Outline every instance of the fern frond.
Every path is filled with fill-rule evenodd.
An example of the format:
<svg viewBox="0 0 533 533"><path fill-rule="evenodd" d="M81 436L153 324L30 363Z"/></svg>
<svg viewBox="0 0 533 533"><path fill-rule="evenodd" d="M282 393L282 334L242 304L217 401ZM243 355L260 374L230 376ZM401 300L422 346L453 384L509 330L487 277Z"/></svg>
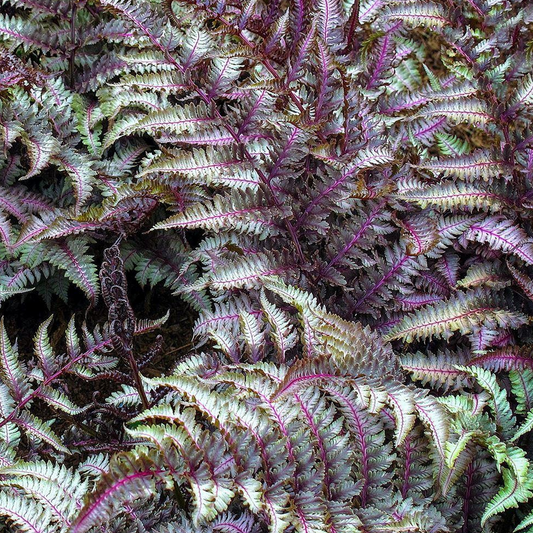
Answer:
<svg viewBox="0 0 533 533"><path fill-rule="evenodd" d="M489 403L499 430L507 440L513 435L516 423L516 420L512 412L507 396L506 391L499 386L494 375L490 371L474 366L467 367L458 367L458 369L471 375L490 395L491 399Z"/></svg>
<svg viewBox="0 0 533 533"><path fill-rule="evenodd" d="M76 201L75 209L78 214L81 208L90 196L96 177L96 172L92 167L93 162L85 155L70 149L63 148L60 153L53 156L52 161L69 176L73 186Z"/></svg>
<svg viewBox="0 0 533 533"><path fill-rule="evenodd" d="M67 413L72 416L77 415L87 410L86 409L78 406L65 394L58 390L45 385L41 385L35 395L37 397L45 401L51 407Z"/></svg>
<svg viewBox="0 0 533 533"><path fill-rule="evenodd" d="M402 229L402 233L401 240L405 241L405 249L408 256L419 256L427 253L434 248L439 241L439 236L437 232L436 222L432 219L421 214L396 221Z"/></svg>
<svg viewBox="0 0 533 533"><path fill-rule="evenodd" d="M515 527L514 531L518 531L522 530L527 527L532 525L533 523L533 512L531 512Z"/></svg>
<svg viewBox="0 0 533 533"><path fill-rule="evenodd" d="M497 216L488 217L481 222L472 225L466 235L467 239L488 245L492 249L516 255L528 264L533 265L533 242L528 236L523 229L516 225L510 220Z"/></svg>
<svg viewBox="0 0 533 533"><path fill-rule="evenodd" d="M2 475L6 476L0 484L6 487L11 487L22 490L41 504L45 509L49 510L62 528L67 528L80 505L88 489L88 483L82 479L79 474L75 473L63 466L43 462L33 463L24 463L20 462L13 466L1 469Z"/></svg>
<svg viewBox="0 0 533 533"><path fill-rule="evenodd" d="M251 361L256 362L262 358L261 353L264 343L264 331L262 331L258 319L252 314L242 309L239 314L239 321L243 338Z"/></svg>
<svg viewBox="0 0 533 533"><path fill-rule="evenodd" d="M20 531L31 533L47 533L52 525L52 515L49 509L45 508L37 502L21 496L7 493L2 491L0 494L0 514L6 517L18 527Z"/></svg>
<svg viewBox="0 0 533 533"><path fill-rule="evenodd" d="M398 194L400 198L417 203L421 208L434 207L444 211L445 210L465 209L468 210L477 209L494 212L499 211L506 202L505 198L489 190L474 184L449 182L436 185L431 185L407 190Z"/></svg>
<svg viewBox="0 0 533 533"><path fill-rule="evenodd" d="M456 136L448 133L440 132L435 135L437 140L437 144L441 153L446 156L450 156L459 157L468 154L470 151L470 146L467 141Z"/></svg>
<svg viewBox="0 0 533 533"><path fill-rule="evenodd" d="M77 120L77 129L82 137L82 141L88 149L90 154L94 156L100 154L101 144L101 135L103 128L102 122L104 118L101 108L94 102L87 102L80 94L74 94L72 101L72 107L75 112Z"/></svg>
<svg viewBox="0 0 533 533"><path fill-rule="evenodd" d="M166 132L178 134L188 131L197 131L200 126L204 129L213 123L213 119L208 116L207 109L203 106L185 105L181 107L173 107L150 113L147 115L131 115L121 119L116 122L106 135L103 144L103 149L107 149L123 136L130 135L136 133L149 133L153 135L159 132Z"/></svg>
<svg viewBox="0 0 533 533"><path fill-rule="evenodd" d="M515 413L522 415L527 414L533 407L533 372L529 367L521 371L513 370L509 371L509 377L511 384L511 391L516 402Z"/></svg>
<svg viewBox="0 0 533 533"><path fill-rule="evenodd" d="M524 435L532 431L533 427L533 410L530 410L527 415L510 440L510 442L514 442Z"/></svg>
<svg viewBox="0 0 533 533"><path fill-rule="evenodd" d="M141 110L149 113L166 110L168 106L157 94L150 92L145 92L139 93L135 91L125 92L118 88L112 87L103 89L98 92L101 111L104 116L111 120L115 120L118 114L124 114L124 109L135 110Z"/></svg>
<svg viewBox="0 0 533 533"><path fill-rule="evenodd" d="M422 117L443 116L453 124L467 123L474 125L485 124L493 120L485 104L482 100L472 98L466 101L448 101L432 102L421 111L418 117Z"/></svg>
<svg viewBox="0 0 533 533"><path fill-rule="evenodd" d="M290 271L294 268L287 260L283 260L273 253L257 253L246 256L238 255L236 259L230 262L225 262L215 271L206 273L205 275L192 285L183 288L184 293L196 290L201 290L208 287L216 291L225 291L235 288L260 288L262 284L262 280L269 276L281 275L285 272Z"/></svg>
<svg viewBox="0 0 533 533"><path fill-rule="evenodd" d="M195 411L191 410L181 413L161 407L145 412L157 418L169 419L175 424L180 424L176 427L163 424L156 427L141 425L129 431L132 436L139 439L143 437L152 442L164 453L170 442L179 447L188 470L185 475L190 484L194 502L195 511L193 515L193 523L198 524L211 520L216 517L218 513L224 512L235 495L227 478L225 470L221 469L219 474L214 474L211 458L216 452L223 453L222 448L211 435L203 434L194 422ZM134 419L135 424L144 418L143 417Z"/></svg>
<svg viewBox="0 0 533 533"><path fill-rule="evenodd" d="M138 174L139 177L154 173L164 172L181 174L193 178L204 177L214 182L220 174L230 176L235 174L237 180L247 166L229 150L221 147L216 149L208 146L203 149L193 149L192 152L186 151L178 151L172 152L172 156L166 155L150 160L149 164L144 166Z"/></svg>
<svg viewBox="0 0 533 533"><path fill-rule="evenodd" d="M339 35L342 25L344 22L343 12L340 0L319 0L316 9L316 25L320 38L333 49L338 48L340 45L341 36Z"/></svg>
<svg viewBox="0 0 533 533"><path fill-rule="evenodd" d="M50 429L48 422L45 422L28 411L24 411L12 418L12 421L23 429L29 436L33 437L39 441L43 441L47 443L57 450L67 455L72 452L67 447L63 445L59 436L54 431Z"/></svg>
<svg viewBox="0 0 533 533"><path fill-rule="evenodd" d="M359 323L348 322L333 314L326 312L309 293L285 284L279 279L272 277L264 281L264 286L298 309L303 330L302 335L303 344L309 355L315 354L320 351L329 353L340 361L350 360L354 372L360 371L370 376L380 376L383 371L383 365L387 365L387 375L392 376L399 376L399 366L395 356L387 345L383 344L380 339ZM372 357L366 357L371 353L381 353L379 360ZM361 343L362 338L366 340Z"/></svg>
<svg viewBox="0 0 533 533"><path fill-rule="evenodd" d="M216 195L210 203L202 202L189 207L182 212L156 224L152 230L175 228L202 228L208 230L218 230L222 228L228 228L243 233L255 233L264 238L275 231L267 219L272 215L273 208L261 205L263 201L262 194L246 191L234 190L229 197Z"/></svg>
<svg viewBox="0 0 533 533"><path fill-rule="evenodd" d="M433 388L441 388L447 391L463 388L468 382L463 371L459 370L456 365L466 364L469 360L468 352L464 351L453 352L448 350L444 350L436 354L419 352L407 354L401 358L401 365L403 369L411 373L412 379L421 381L423 385L428 384Z"/></svg>
<svg viewBox="0 0 533 533"><path fill-rule="evenodd" d="M184 70L186 70L192 67L204 58L212 48L213 44L210 34L202 28L192 26L187 33L185 38L182 43L182 48L180 54L181 63Z"/></svg>
<svg viewBox="0 0 533 533"><path fill-rule="evenodd" d="M179 72L165 70L158 72L149 72L138 74L126 74L121 77L120 81L113 83L113 87L132 87L142 91L149 90L156 90L159 92L177 94L190 88L189 84L185 82Z"/></svg>
<svg viewBox="0 0 533 533"><path fill-rule="evenodd" d="M58 367L58 363L54 352L51 345L48 333L48 328L52 322L53 316L52 314L45 322L41 323L34 338L35 355L39 359L41 368L45 377L49 377L57 371Z"/></svg>
<svg viewBox="0 0 533 533"><path fill-rule="evenodd" d="M521 313L505 310L487 303L487 295L481 291L470 291L465 293L460 293L446 301L431 305L403 318L398 325L394 327L386 337L386 340L402 339L406 342L411 342L416 339L422 339L436 337L447 339L456 331L460 331L464 335L471 333L478 327L485 326L493 330L497 328L510 327L516 328L528 323L530 319Z"/></svg>
<svg viewBox="0 0 533 533"><path fill-rule="evenodd" d="M530 499L533 495L533 482L531 479L531 473L528 473L528 478L525 483L520 483L516 477L512 473L510 469L502 468L502 474L504 485L496 495L491 499L486 508L481 519L482 526L493 516L502 512L509 508L518 507L519 503L522 503Z"/></svg>
<svg viewBox="0 0 533 533"><path fill-rule="evenodd" d="M72 533L83 533L88 531L95 525L107 521L126 502L149 498L156 493L155 483L158 479L168 483L171 474L168 470L169 466L161 467L153 451L140 448L134 458L126 454L115 456L111 462L108 471L101 478L96 489L87 500L84 506L80 511L71 527ZM176 463L174 468L179 468Z"/></svg>
<svg viewBox="0 0 533 533"><path fill-rule="evenodd" d="M517 87L515 92L514 97L515 106L528 105L533 104L533 77L530 73L520 80Z"/></svg>
<svg viewBox="0 0 533 533"><path fill-rule="evenodd" d="M429 252L429 257L439 257L458 239L474 224L482 219L484 215L468 215L460 214L462 215L442 216L437 218L437 230L440 236L440 241L434 249Z"/></svg>
<svg viewBox="0 0 533 533"><path fill-rule="evenodd" d="M30 389L27 378L27 371L25 365L20 361L19 357L17 343L13 346L9 338L5 329L3 316L0 320L0 377L11 393L13 397L17 402L21 402L28 393Z"/></svg>
<svg viewBox="0 0 533 533"><path fill-rule="evenodd" d="M528 297L529 299L533 301L533 280L526 274L514 266L507 260L507 267L511 273L512 276L516 282Z"/></svg>
<svg viewBox="0 0 533 533"><path fill-rule="evenodd" d="M277 354L277 360L281 363L285 361L288 352L295 346L297 339L296 333L286 313L274 305L270 303L264 291L261 291L261 304L267 320L271 328L271 335Z"/></svg>
<svg viewBox="0 0 533 533"><path fill-rule="evenodd" d="M492 261L490 262L484 262L472 265L467 271L464 277L457 282L457 286L464 288L489 287L496 289L500 289L509 285L508 281L502 278L500 269L500 265L498 261Z"/></svg>
<svg viewBox="0 0 533 533"><path fill-rule="evenodd" d="M22 136L22 142L26 145L28 156L30 163L30 168L26 174L20 179L28 179L38 174L50 163L52 156L57 155L59 151L59 144L55 138L48 134L42 133L38 138L33 136L25 135Z"/></svg>
<svg viewBox="0 0 533 533"><path fill-rule="evenodd" d="M394 5L383 11L381 16L385 19L400 20L410 26L425 26L430 28L446 26L450 23L445 17L442 7L438 4L432 2L418 3L411 1L400 3L393 2L400 5Z"/></svg>
<svg viewBox="0 0 533 533"><path fill-rule="evenodd" d="M67 277L85 293L92 305L96 304L100 288L96 267L91 256L87 254L88 247L88 239L79 239L60 242L54 242L49 244L47 254L48 261L58 268L64 270Z"/></svg>
<svg viewBox="0 0 533 533"><path fill-rule="evenodd" d="M484 150L478 150L469 156L449 159L442 158L417 165L416 168L427 170L437 176L443 175L447 177L457 178L474 184L475 180L483 179L485 181L490 181L504 173L501 161L495 161L491 156L489 152ZM462 185L458 182L457 185Z"/></svg>
<svg viewBox="0 0 533 533"><path fill-rule="evenodd" d="M367 409L365 402L360 396L364 396L360 387L357 394L351 387L344 387L334 384L324 387L332 399L339 407L354 437L354 460L360 478L364 481L359 496L363 505L380 503L384 495L388 495L386 488L389 482L386 472L391 463L391 457L381 453L382 447L387 445L384 439L384 427L380 419L371 416L381 408L372 405Z"/></svg>

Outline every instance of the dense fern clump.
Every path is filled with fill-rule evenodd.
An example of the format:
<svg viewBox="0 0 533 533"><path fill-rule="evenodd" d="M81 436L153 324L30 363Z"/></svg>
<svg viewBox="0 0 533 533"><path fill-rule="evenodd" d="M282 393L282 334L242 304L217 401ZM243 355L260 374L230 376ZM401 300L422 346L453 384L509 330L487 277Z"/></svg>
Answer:
<svg viewBox="0 0 533 533"><path fill-rule="evenodd" d="M1 0L0 5L0 303L0 530L19 532L270 532L332 533L533 531L533 339L529 325L533 314L533 74L533 8L527 0ZM176 314L194 314L194 350L178 357L166 352L163 339L173 335ZM36 301L55 314L34 328L33 351L14 327ZM172 313L156 319L141 318L132 300L167 293ZM72 315L69 306L85 310L85 317Z"/></svg>

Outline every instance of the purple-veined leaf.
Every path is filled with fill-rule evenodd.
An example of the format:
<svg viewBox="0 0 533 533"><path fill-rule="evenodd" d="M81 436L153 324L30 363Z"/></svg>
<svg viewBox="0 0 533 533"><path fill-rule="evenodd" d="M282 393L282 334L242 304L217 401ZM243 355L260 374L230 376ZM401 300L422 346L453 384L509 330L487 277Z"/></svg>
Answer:
<svg viewBox="0 0 533 533"><path fill-rule="evenodd" d="M408 201L417 203L423 209L429 206L437 208L443 211L447 210L462 209L469 211L476 209L482 209L495 212L500 210L508 201L506 198L476 184L456 183L451 182L435 185L431 185L407 190L398 194L399 197Z"/></svg>
<svg viewBox="0 0 533 533"><path fill-rule="evenodd" d="M511 273L514 279L527 296L533 301L533 280L525 273L521 271L510 263L511 262L507 261L507 267Z"/></svg>
<svg viewBox="0 0 533 533"><path fill-rule="evenodd" d="M445 455L445 445L448 439L449 429L449 421L446 415L446 411L438 402L435 398L418 390L414 395L416 410L420 418L428 429L431 436L431 442L436 448L441 458L444 459Z"/></svg>
<svg viewBox="0 0 533 533"><path fill-rule="evenodd" d="M3 145L3 151L5 155L10 148L11 148L13 144L22 134L24 130L22 123L17 120L7 120L0 116L0 141Z"/></svg>
<svg viewBox="0 0 533 533"><path fill-rule="evenodd" d="M262 195L249 191L242 191L234 190L230 196L215 195L212 201L199 202L188 207L182 212L156 224L152 230L175 228L202 228L208 230L219 230L231 228L240 232L253 232L265 237L274 230L269 222L269 217L278 213L278 210L270 206L263 205Z"/></svg>
<svg viewBox="0 0 533 533"><path fill-rule="evenodd" d="M389 33L387 33L376 41L377 43L375 55L375 59L369 70L371 71L369 78L366 85L366 89L373 89L379 84L390 66L392 58L391 56L392 52L393 38Z"/></svg>
<svg viewBox="0 0 533 533"><path fill-rule="evenodd" d="M533 347L529 346L510 346L488 352L471 359L469 364L481 367L488 370L495 372L501 371L520 370L527 368L533 369Z"/></svg>
<svg viewBox="0 0 533 533"><path fill-rule="evenodd" d="M402 228L402 237L405 241L406 253L410 256L415 256L428 253L439 241L439 236L437 232L436 222L428 217L421 214L408 217L402 220L397 220L398 225Z"/></svg>
<svg viewBox="0 0 533 533"><path fill-rule="evenodd" d="M65 271L66 277L82 290L86 295L92 305L96 305L100 288L96 267L93 257L87 254L88 246L88 241L84 239L75 240L52 242L48 245L47 258L53 265L60 269Z"/></svg>
<svg viewBox="0 0 533 533"><path fill-rule="evenodd" d="M385 386L387 393L387 403L392 407L394 414L394 418L396 426L395 431L395 441L397 446L402 444L415 423L416 419L415 404L415 398L413 390L398 382L389 381Z"/></svg>
<svg viewBox="0 0 533 533"><path fill-rule="evenodd" d="M60 452L68 455L72 452L67 447L63 445L59 436L49 427L48 423L35 416L27 411L23 411L12 418L12 421L33 437L40 441L44 441Z"/></svg>
<svg viewBox="0 0 533 533"><path fill-rule="evenodd" d="M466 234L466 239L486 244L494 250L498 250L507 253L511 253L519 257L528 264L533 265L533 239L529 238L523 229L513 223L513 221L498 216L486 217L482 222L476 223L471 226Z"/></svg>
<svg viewBox="0 0 533 533"><path fill-rule="evenodd" d="M345 22L343 14L343 9L340 0L317 0L316 16L318 33L323 42L333 49L337 48L339 45L339 30Z"/></svg>
<svg viewBox="0 0 533 533"><path fill-rule="evenodd" d="M72 101L72 106L76 114L77 120L77 128L82 138L83 142L91 155L95 156L100 153L101 143L102 124L99 123L105 118L102 112L95 102L86 102L81 95L75 94Z"/></svg>
<svg viewBox="0 0 533 533"><path fill-rule="evenodd" d="M39 33L29 20L25 20L21 17L16 16L10 17L0 13L0 34L3 38L2 40L12 41L23 46L26 50L31 49L36 49L48 52L52 51L50 39L46 39L44 35ZM57 25L55 28L51 27L47 28L51 35L53 35L54 30L59 31Z"/></svg>
<svg viewBox="0 0 533 533"><path fill-rule="evenodd" d="M355 174L362 170L380 166L392 161L394 159L391 151L386 147L378 147L374 148L361 149L354 158L349 163L346 170L326 188L310 202L301 216L299 222L305 219L316 207L322 203L325 198L344 183Z"/></svg>
<svg viewBox="0 0 533 533"><path fill-rule="evenodd" d="M434 116L441 116L445 117L453 124L466 123L474 125L483 125L495 119L489 112L484 101L472 98L466 101L449 101L433 102L421 110L417 117L426 118Z"/></svg>
<svg viewBox="0 0 533 533"><path fill-rule="evenodd" d="M30 391L30 387L27 380L27 370L24 364L20 361L19 357L17 344L12 345L5 329L3 316L0 322L0 377L4 383L9 389L13 397L17 402L21 402Z"/></svg>
<svg viewBox="0 0 533 533"><path fill-rule="evenodd" d="M25 135L22 138L23 143L25 144L30 162L30 168L26 175L19 179L27 179L36 175L48 165L52 156L58 153L59 149L59 145L56 139L50 135L46 134L42 134L38 139L36 138Z"/></svg>
<svg viewBox="0 0 533 533"><path fill-rule="evenodd" d="M62 149L60 153L55 155L52 160L61 170L65 171L70 178L73 186L74 194L76 201L75 207L76 213L80 212L82 206L90 196L96 176L96 172L92 167L92 162L83 154L67 149Z"/></svg>
<svg viewBox="0 0 533 533"><path fill-rule="evenodd" d="M359 17L359 21L362 23L367 23L374 19L379 10L387 3L383 0L363 0L360 2Z"/></svg>
<svg viewBox="0 0 533 533"><path fill-rule="evenodd" d="M420 381L424 385L429 384L434 389L442 388L446 390L459 390L467 385L469 381L465 373L455 367L458 364L467 364L470 360L469 353L465 350L453 351L446 350L435 353L437 354L419 352L406 354L401 359L401 364L402 368L411 374L413 380Z"/></svg>
<svg viewBox="0 0 533 533"><path fill-rule="evenodd" d="M488 181L499 176L504 170L500 161L493 159L488 151L484 150L479 150L470 155L461 157L445 158L440 158L416 165L416 168L427 170L437 176L443 175L447 177L458 178L473 183L481 178ZM459 182L454 185L459 188L465 187Z"/></svg>
<svg viewBox="0 0 533 533"><path fill-rule="evenodd" d="M45 378L47 378L55 373L58 368L58 363L53 349L51 345L48 333L48 329L53 319L53 314L45 321L41 323L34 338L34 353L38 359Z"/></svg>
<svg viewBox="0 0 533 533"><path fill-rule="evenodd" d="M533 75L527 74L519 83L514 97L515 105L529 105L533 103Z"/></svg>
<svg viewBox="0 0 533 533"><path fill-rule="evenodd" d="M168 310L167 313L158 319L145 319L137 320L135 324L135 335L143 334L154 330L159 328L166 323L170 315L170 310Z"/></svg>
<svg viewBox="0 0 533 533"><path fill-rule="evenodd" d="M510 469L506 468L501 469L504 485L494 497L493 497L485 509L481 521L482 527L490 517L501 513L507 509L517 507L519 503L523 503L533 496L532 487L533 489L533 481L530 474L526 482L522 483L515 477Z"/></svg>
<svg viewBox="0 0 533 533"><path fill-rule="evenodd" d="M286 85L288 86L302 75L303 66L306 59L309 55L316 37L316 26L314 20L310 25L307 33L304 38L300 40L297 48L291 59L290 65L286 77Z"/></svg>
<svg viewBox="0 0 533 533"><path fill-rule="evenodd" d="M404 2L401 4L397 4L387 8L381 16L385 19L400 20L406 24L412 26L423 26L431 28L440 27L447 25L451 23L445 18L442 6L432 2L421 3L411 2Z"/></svg>
<svg viewBox="0 0 533 533"><path fill-rule="evenodd" d="M158 466L152 459L145 450L140 449L135 458L128 455L119 455L114 457L107 472L101 477L96 489L86 501L85 505L78 515L71 528L71 533L85 533L95 525L105 522L121 509L124 503L146 498L150 498L155 491L155 480L167 478L170 473L167 466Z"/></svg>
<svg viewBox="0 0 533 533"><path fill-rule="evenodd" d="M384 339L389 340L402 339L406 342L411 342L416 339L424 339L436 336L446 339L450 337L454 331L459 331L463 334L471 334L476 327L484 325L493 329L508 327L516 328L529 322L528 317L521 313L506 310L490 304L487 300L487 293L479 290L460 293L446 301L427 306L409 315L404 316L399 323L388 334Z"/></svg>
<svg viewBox="0 0 533 533"><path fill-rule="evenodd" d="M12 245L12 227L10 222L8 218L4 213L0 211L0 239L7 249L10 249Z"/></svg>
<svg viewBox="0 0 533 533"><path fill-rule="evenodd" d="M43 385L39 389L38 393L35 395L44 401L53 408L58 409L73 416L84 412L87 408L83 408L78 406L69 399L67 395L52 387Z"/></svg>
<svg viewBox="0 0 533 533"><path fill-rule="evenodd" d="M457 283L459 274L459 264L460 260L459 255L453 252L447 252L439 258L436 264L436 267L438 270L444 277L447 281L451 287L455 287Z"/></svg>
<svg viewBox="0 0 533 533"><path fill-rule="evenodd" d="M50 510L45 508L37 502L21 495L15 495L2 491L0 494L0 514L7 517L11 521L18 526L19 530L30 533L47 533L52 525L52 515Z"/></svg>
<svg viewBox="0 0 533 533"><path fill-rule="evenodd" d="M235 174L240 174L245 165L228 150L223 148L214 149L211 145L204 148L195 149L191 152L187 151L172 151L172 156L166 155L149 161L148 165L143 167L141 171L137 174L139 178L154 173L178 173L193 178L205 176L211 179L222 173Z"/></svg>

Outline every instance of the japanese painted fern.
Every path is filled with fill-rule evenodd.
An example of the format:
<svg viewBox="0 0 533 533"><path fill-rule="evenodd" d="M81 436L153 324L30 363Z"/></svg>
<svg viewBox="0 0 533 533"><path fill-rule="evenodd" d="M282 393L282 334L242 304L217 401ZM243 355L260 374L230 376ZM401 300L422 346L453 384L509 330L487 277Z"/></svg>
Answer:
<svg viewBox="0 0 533 533"><path fill-rule="evenodd" d="M272 532L491 531L532 529L533 483L530 437L533 389L530 322L533 309L532 148L533 78L533 11L528 1L238 0L2 0L0 8L0 299L5 319L0 328L0 514L8 531L210 531ZM184 358L165 357L161 336L145 346L133 338L164 324L165 320L136 319L131 292L175 295L172 312L195 313L196 349ZM21 334L20 350L9 331L35 300L33 290L57 313L37 328L33 358ZM83 298L89 307L81 336L65 304ZM105 305L108 322L97 324Z"/></svg>

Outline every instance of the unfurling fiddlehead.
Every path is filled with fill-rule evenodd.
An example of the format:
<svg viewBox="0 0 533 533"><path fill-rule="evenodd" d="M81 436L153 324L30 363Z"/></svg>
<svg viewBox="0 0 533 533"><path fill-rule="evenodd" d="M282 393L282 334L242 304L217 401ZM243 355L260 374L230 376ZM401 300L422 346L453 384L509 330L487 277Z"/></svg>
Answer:
<svg viewBox="0 0 533 533"><path fill-rule="evenodd" d="M104 251L104 259L100 271L100 276L102 295L105 303L108 308L108 319L112 337L113 346L119 356L129 364L134 381L142 402L143 408L149 408L149 402L142 383L138 366L133 350L133 338L135 331L136 319L127 294L127 283L123 261L120 255L119 241ZM161 337L158 337L154 350L161 350Z"/></svg>

